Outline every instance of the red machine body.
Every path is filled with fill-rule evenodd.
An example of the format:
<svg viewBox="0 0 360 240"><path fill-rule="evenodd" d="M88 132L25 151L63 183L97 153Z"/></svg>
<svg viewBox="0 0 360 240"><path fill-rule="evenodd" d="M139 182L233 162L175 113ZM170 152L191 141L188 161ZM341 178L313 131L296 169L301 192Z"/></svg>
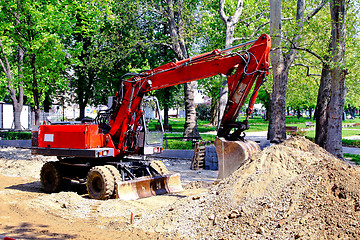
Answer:
<svg viewBox="0 0 360 240"><path fill-rule="evenodd" d="M99 133L99 129L98 125L82 124L77 125L40 125L39 130L38 147L43 148L56 148L79 149L85 149L98 148L103 147L103 139L104 135Z"/></svg>

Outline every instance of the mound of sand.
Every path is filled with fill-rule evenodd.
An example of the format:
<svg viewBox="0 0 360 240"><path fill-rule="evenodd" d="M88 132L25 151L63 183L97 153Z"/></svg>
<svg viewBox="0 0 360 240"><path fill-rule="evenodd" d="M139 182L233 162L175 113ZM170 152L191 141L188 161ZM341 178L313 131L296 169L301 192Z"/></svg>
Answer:
<svg viewBox="0 0 360 240"><path fill-rule="evenodd" d="M210 239L247 239L266 238L289 239L293 238L314 239L360 239L360 190L358 186L360 179L360 172L358 167L352 166L334 157L315 144L301 137L294 137L281 144L267 148L263 151L254 155L238 170L205 193L197 196L183 199L164 209L147 214L137 222L136 226L148 231L163 232L167 237L175 234L189 238Z"/></svg>

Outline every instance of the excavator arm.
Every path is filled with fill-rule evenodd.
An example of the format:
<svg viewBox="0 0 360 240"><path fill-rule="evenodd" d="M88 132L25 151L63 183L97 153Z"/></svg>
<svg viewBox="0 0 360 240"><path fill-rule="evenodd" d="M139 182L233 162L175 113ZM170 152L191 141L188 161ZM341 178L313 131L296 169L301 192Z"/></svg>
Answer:
<svg viewBox="0 0 360 240"><path fill-rule="evenodd" d="M260 85L268 73L269 65L268 58L271 45L271 41L269 35L263 34L255 41L251 41L228 49L220 50L216 50L183 60L179 61L171 62L151 70L138 74L130 74L131 78L123 79L120 85L120 90L117 96L117 103L113 114L110 123L111 128L109 133L112 137L113 141L117 144L118 154L125 155L129 151L128 144L126 144L126 137L129 132L135 132L139 123L130 124L131 121L140 121L142 113L141 104L145 93L151 91L205 78L221 74L226 75L228 84L229 96L225 111L218 132L218 137L222 137L228 140L239 140L243 131L248 129L247 120L240 123L235 121L254 83L255 87L247 111L248 116L252 113L255 101ZM231 51L250 44L254 44L246 51L231 52ZM137 152L136 146L131 152ZM230 133L235 127L236 131Z"/></svg>

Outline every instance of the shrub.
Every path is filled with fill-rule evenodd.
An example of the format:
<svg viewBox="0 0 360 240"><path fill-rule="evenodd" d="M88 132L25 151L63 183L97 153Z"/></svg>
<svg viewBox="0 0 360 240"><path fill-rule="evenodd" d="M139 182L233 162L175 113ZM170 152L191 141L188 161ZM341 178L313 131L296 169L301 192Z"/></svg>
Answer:
<svg viewBox="0 0 360 240"><path fill-rule="evenodd" d="M210 105L205 103L202 103L197 105L196 110L197 118L201 120L210 120L211 116L211 107Z"/></svg>
<svg viewBox="0 0 360 240"><path fill-rule="evenodd" d="M0 135L2 139L7 140L12 140L27 139L31 139L31 132L2 132L4 133L0 133L2 134Z"/></svg>

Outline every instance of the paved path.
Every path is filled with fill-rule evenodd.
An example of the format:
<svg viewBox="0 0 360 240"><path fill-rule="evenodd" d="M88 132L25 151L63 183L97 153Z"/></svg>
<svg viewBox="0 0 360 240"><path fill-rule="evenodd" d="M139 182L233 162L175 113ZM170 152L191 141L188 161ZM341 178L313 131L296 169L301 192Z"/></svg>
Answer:
<svg viewBox="0 0 360 240"><path fill-rule="evenodd" d="M343 153L353 154L358 155L360 155L360 148L348 147L343 147Z"/></svg>

